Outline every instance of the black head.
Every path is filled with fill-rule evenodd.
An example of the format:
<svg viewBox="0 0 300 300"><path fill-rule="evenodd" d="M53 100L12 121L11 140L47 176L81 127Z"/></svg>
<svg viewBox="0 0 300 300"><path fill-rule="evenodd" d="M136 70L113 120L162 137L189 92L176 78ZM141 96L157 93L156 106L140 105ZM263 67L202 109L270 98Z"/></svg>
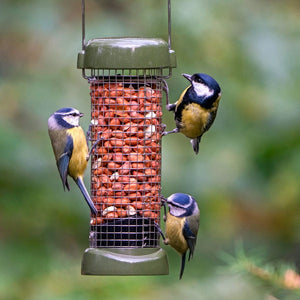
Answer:
<svg viewBox="0 0 300 300"><path fill-rule="evenodd" d="M185 74L181 74L191 82L193 92L195 97L201 100L199 101L201 102L209 99L210 103L212 100L212 102L216 100L221 95L221 91L220 87L218 83L215 79L208 75L204 73L196 73L192 75Z"/></svg>

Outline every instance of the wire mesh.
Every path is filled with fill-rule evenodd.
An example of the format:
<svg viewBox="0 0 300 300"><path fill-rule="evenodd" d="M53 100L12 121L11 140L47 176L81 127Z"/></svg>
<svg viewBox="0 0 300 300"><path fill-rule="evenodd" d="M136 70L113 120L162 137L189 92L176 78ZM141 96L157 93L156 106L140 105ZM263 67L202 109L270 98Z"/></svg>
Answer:
<svg viewBox="0 0 300 300"><path fill-rule="evenodd" d="M153 222L159 224L160 214L161 168L161 135L163 128L161 123L162 111L161 107L162 91L162 82L151 69L141 70L93 70L93 76L89 77L91 101L91 139L92 145L97 139L101 139L94 151L91 162L91 197L98 210L97 216L91 218L90 227L90 247L98 248L107 247L159 247L159 235Z"/></svg>

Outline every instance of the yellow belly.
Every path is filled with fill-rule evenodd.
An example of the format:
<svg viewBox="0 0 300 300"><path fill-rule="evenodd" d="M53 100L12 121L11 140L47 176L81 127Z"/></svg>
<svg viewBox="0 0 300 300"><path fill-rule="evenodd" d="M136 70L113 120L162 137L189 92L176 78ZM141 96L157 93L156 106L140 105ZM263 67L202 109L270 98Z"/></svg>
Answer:
<svg viewBox="0 0 300 300"><path fill-rule="evenodd" d="M67 133L71 135L73 140L73 150L68 169L68 173L72 178L82 177L87 166L87 162L88 148L85 135L81 127L75 127L73 128L68 130Z"/></svg>
<svg viewBox="0 0 300 300"><path fill-rule="evenodd" d="M204 129L208 119L210 115L209 111L205 109L194 103L191 103L185 107L182 113L181 125L180 132L190 138L194 138L198 137L204 133Z"/></svg>
<svg viewBox="0 0 300 300"><path fill-rule="evenodd" d="M168 213L166 223L166 237L167 241L169 244L171 246L181 254L185 253L187 251L188 247L187 243L182 233L183 223L184 225L185 218L177 218Z"/></svg>

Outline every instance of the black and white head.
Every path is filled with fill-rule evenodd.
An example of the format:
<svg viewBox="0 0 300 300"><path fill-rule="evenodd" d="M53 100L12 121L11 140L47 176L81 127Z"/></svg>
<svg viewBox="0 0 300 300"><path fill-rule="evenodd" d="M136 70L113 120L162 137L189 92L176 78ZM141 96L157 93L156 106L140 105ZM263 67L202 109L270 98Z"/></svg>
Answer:
<svg viewBox="0 0 300 300"><path fill-rule="evenodd" d="M199 214L199 209L196 200L191 196L187 194L181 193L177 193L170 195L166 200L166 201L169 207L169 210L170 214L176 217L186 217L191 216L197 214Z"/></svg>
<svg viewBox="0 0 300 300"><path fill-rule="evenodd" d="M56 130L61 129L67 129L79 126L79 123L80 119L83 115L83 113L80 113L77 109L73 108L61 108L55 112L49 117L48 122L48 128Z"/></svg>
<svg viewBox="0 0 300 300"><path fill-rule="evenodd" d="M221 94L221 90L219 85L215 79L208 75L203 73L197 73L192 75L186 74L182 74L184 77L190 81L194 91L197 97L202 98L208 98L212 96L219 97Z"/></svg>

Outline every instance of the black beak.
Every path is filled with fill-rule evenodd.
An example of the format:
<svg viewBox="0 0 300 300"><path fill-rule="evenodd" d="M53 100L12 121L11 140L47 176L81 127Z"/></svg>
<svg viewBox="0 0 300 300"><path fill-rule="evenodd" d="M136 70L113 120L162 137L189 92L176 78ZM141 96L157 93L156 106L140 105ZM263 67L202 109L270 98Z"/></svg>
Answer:
<svg viewBox="0 0 300 300"><path fill-rule="evenodd" d="M184 77L191 82L192 81L191 77L192 79L192 75L186 74L182 74L183 78Z"/></svg>
<svg viewBox="0 0 300 300"><path fill-rule="evenodd" d="M82 113L80 113L79 116L82 117L85 115Z"/></svg>
<svg viewBox="0 0 300 300"><path fill-rule="evenodd" d="M167 198L166 198L161 195L161 201L164 205L167 201Z"/></svg>

